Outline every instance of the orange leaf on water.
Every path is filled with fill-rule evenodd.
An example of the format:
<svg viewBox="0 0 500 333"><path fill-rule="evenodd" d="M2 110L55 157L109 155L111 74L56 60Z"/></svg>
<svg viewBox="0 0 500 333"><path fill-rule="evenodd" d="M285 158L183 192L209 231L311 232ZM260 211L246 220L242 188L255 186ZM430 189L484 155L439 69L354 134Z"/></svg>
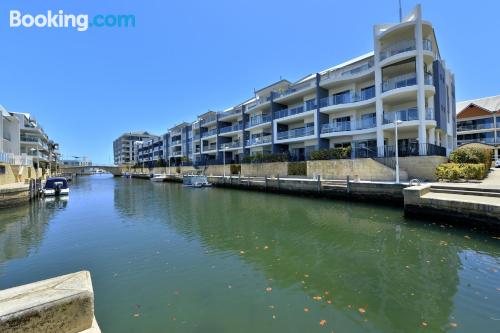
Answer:
<svg viewBox="0 0 500 333"><path fill-rule="evenodd" d="M327 322L327 321L323 319L322 320L321 319L319 323L320 325L321 326L325 326Z"/></svg>
<svg viewBox="0 0 500 333"><path fill-rule="evenodd" d="M267 292L271 292L272 290L272 288L271 287L267 287L266 290Z"/></svg>
<svg viewBox="0 0 500 333"><path fill-rule="evenodd" d="M366 313L366 310L363 308L359 308L358 311L362 314Z"/></svg>
<svg viewBox="0 0 500 333"><path fill-rule="evenodd" d="M309 308L305 307L304 310L304 312L309 312Z"/></svg>

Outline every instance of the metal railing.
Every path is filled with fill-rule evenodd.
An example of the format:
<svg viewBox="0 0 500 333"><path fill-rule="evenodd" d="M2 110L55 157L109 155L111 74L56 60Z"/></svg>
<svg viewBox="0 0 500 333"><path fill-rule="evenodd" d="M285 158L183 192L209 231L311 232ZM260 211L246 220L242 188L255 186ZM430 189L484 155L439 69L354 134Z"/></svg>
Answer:
<svg viewBox="0 0 500 333"><path fill-rule="evenodd" d="M314 134L314 127L310 126L311 127L303 127L281 132L278 132L277 135L278 140L282 140L287 139L301 137L312 135Z"/></svg>
<svg viewBox="0 0 500 333"><path fill-rule="evenodd" d="M269 102L271 99L269 95L268 97L258 99L258 100L251 104L247 106L247 110L251 110L262 104Z"/></svg>
<svg viewBox="0 0 500 333"><path fill-rule="evenodd" d="M242 130L243 128L242 124L236 124L238 125L229 126L220 128L219 130L219 134Z"/></svg>
<svg viewBox="0 0 500 333"><path fill-rule="evenodd" d="M231 109L233 110L219 112L219 119L223 119L230 116L237 114L241 114L241 109Z"/></svg>
<svg viewBox="0 0 500 333"><path fill-rule="evenodd" d="M7 163L13 165L27 166L31 166L33 163L33 159L25 154L21 155L17 155L12 153L8 153L0 152L0 162Z"/></svg>
<svg viewBox="0 0 500 333"><path fill-rule="evenodd" d="M321 81L339 79L339 78L343 79L363 73L372 69L374 65L373 59L368 61L361 64L355 64L341 68L325 73L321 75Z"/></svg>
<svg viewBox="0 0 500 333"><path fill-rule="evenodd" d="M367 129L374 128L376 127L376 122L373 118L369 120L360 120L336 122L329 123L322 126L321 131L322 134L326 133L330 133L346 131L351 131Z"/></svg>
<svg viewBox="0 0 500 333"><path fill-rule="evenodd" d="M305 111L305 109L304 105L302 105L300 106L277 111L275 113L275 119L277 119L293 115L295 115L306 112Z"/></svg>
<svg viewBox="0 0 500 333"><path fill-rule="evenodd" d="M491 123L487 123L471 125L457 125L457 132L467 131L476 130L488 129L492 129L494 128L494 124L493 122Z"/></svg>
<svg viewBox="0 0 500 333"><path fill-rule="evenodd" d="M399 88L410 86L417 85L416 73L405 73L407 74L400 75L382 82L382 92L384 92ZM432 75L429 73L425 73L424 78L424 83L427 85L433 85Z"/></svg>
<svg viewBox="0 0 500 333"><path fill-rule="evenodd" d="M217 120L217 116L216 115L212 115L208 117L200 120L200 125L204 125L215 121Z"/></svg>
<svg viewBox="0 0 500 333"><path fill-rule="evenodd" d="M224 143L220 144L219 147L220 150L236 148L241 148L242 146L242 142L240 141L233 141L235 142Z"/></svg>
<svg viewBox="0 0 500 333"><path fill-rule="evenodd" d="M215 144L205 145L202 147L202 152L212 151L217 149L217 145L214 143Z"/></svg>
<svg viewBox="0 0 500 333"><path fill-rule="evenodd" d="M392 44L387 47L382 49L379 54L380 61L384 60L392 56L405 52L412 51L416 50L416 44L415 40L403 40ZM427 39L423 39L423 49L427 51L432 51L432 41Z"/></svg>
<svg viewBox="0 0 500 333"><path fill-rule="evenodd" d="M176 145L180 145L182 142L182 140L173 140L171 143L172 146Z"/></svg>
<svg viewBox="0 0 500 333"><path fill-rule="evenodd" d="M273 142L272 141L272 135L267 135L265 136L261 136L252 138L245 141L245 145L247 146L251 146L269 143Z"/></svg>
<svg viewBox="0 0 500 333"><path fill-rule="evenodd" d="M265 123L271 122L272 118L271 115L258 115L260 116L251 117L249 121L245 124L247 128L259 125Z"/></svg>
<svg viewBox="0 0 500 333"><path fill-rule="evenodd" d="M315 80L311 80L311 81L302 82L298 84L289 86L289 87L284 90L280 91L273 91L274 96L275 100L277 98L283 97L312 87L314 87Z"/></svg>
<svg viewBox="0 0 500 333"><path fill-rule="evenodd" d="M428 143L423 144L417 143L411 143L404 145L398 145L398 157L417 156L446 156L446 149L447 148ZM394 145L387 145L383 147L384 157L395 157L395 149L396 149Z"/></svg>
<svg viewBox="0 0 500 333"><path fill-rule="evenodd" d="M213 129L202 133L201 136L202 138L212 136L217 134L217 129L215 128Z"/></svg>
<svg viewBox="0 0 500 333"><path fill-rule="evenodd" d="M320 99L320 108L330 106L343 104L354 103L362 101L369 100L375 97L375 88L374 87L355 93L350 92L345 94L333 95L326 97Z"/></svg>
<svg viewBox="0 0 500 333"><path fill-rule="evenodd" d="M461 139L457 140L457 145L461 145L471 143L476 143L493 144L497 142L494 137L490 137L488 138L484 138L466 139Z"/></svg>
<svg viewBox="0 0 500 333"><path fill-rule="evenodd" d="M417 107L414 107L406 109L388 112L384 112L383 117L383 124L387 124L392 123L396 120L405 121L410 121L419 120L419 116ZM425 120L434 120L434 115L433 108L426 108L425 113Z"/></svg>

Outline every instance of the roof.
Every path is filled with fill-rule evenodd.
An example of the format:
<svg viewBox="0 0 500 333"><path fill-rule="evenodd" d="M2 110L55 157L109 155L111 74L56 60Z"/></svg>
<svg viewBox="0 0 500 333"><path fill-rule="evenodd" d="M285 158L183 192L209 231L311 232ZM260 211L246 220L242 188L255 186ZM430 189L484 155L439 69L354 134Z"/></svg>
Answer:
<svg viewBox="0 0 500 333"><path fill-rule="evenodd" d="M499 111L500 109L500 95L495 95L497 96L493 96L476 99L459 102L457 103L456 108L457 113L459 113L465 109L472 104L477 106L487 111L492 112Z"/></svg>

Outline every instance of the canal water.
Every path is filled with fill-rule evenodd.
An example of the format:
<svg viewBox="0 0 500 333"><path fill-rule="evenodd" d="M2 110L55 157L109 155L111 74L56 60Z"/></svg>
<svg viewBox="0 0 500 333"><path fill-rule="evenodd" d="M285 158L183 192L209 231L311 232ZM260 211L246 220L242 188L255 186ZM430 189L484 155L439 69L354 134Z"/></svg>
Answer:
<svg viewBox="0 0 500 333"><path fill-rule="evenodd" d="M336 332L500 332L500 240L495 235L448 227L436 220L410 221L403 218L402 209L355 203L224 189L188 189L180 185L98 175L80 178L72 185L69 198L62 200L42 200L36 204L0 211L0 289L85 269L91 271L94 289L96 317L104 333L146 332Z"/></svg>

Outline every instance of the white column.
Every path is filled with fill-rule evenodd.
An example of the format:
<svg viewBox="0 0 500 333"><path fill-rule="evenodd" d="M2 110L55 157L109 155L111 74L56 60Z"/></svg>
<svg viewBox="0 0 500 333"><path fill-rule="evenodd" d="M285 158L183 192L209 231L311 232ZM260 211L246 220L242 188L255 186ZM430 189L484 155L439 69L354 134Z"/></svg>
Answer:
<svg viewBox="0 0 500 333"><path fill-rule="evenodd" d="M436 132L434 127L430 128L429 131L428 142L431 144L436 144L435 136L435 132Z"/></svg>
<svg viewBox="0 0 500 333"><path fill-rule="evenodd" d="M377 30L375 26L373 30L374 38L374 60L375 76L376 112L376 137L378 152L379 156L384 156L384 135L382 127L383 121L383 102L381 98L382 88L381 90L382 82L382 71L379 64L380 43L377 34Z"/></svg>
<svg viewBox="0 0 500 333"><path fill-rule="evenodd" d="M421 14L421 9L418 5L415 13L416 17L415 30L415 39L417 55L416 56L416 74L418 90L417 91L417 106L419 117L418 137L420 146L420 155L425 155L426 153L425 149L423 144L427 143L427 139L425 123L425 98L424 81L425 77L424 72L423 41L422 21Z"/></svg>
<svg viewBox="0 0 500 333"><path fill-rule="evenodd" d="M440 131L436 131L436 138L435 142L436 142L435 144L439 146L441 146L441 133Z"/></svg>

